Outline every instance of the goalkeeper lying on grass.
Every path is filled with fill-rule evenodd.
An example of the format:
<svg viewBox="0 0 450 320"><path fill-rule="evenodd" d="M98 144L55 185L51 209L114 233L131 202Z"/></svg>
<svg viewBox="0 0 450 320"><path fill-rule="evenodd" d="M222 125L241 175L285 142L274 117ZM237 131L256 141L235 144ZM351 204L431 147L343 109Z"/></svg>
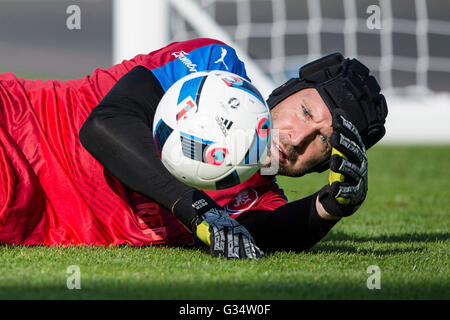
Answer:
<svg viewBox="0 0 450 320"><path fill-rule="evenodd" d="M210 70L226 70L247 78L244 65L230 46L212 39L195 39L173 44L149 54L141 55L105 70L97 69L93 74L82 79L66 81L50 80L46 81L17 79L11 72L0 76L0 243L31 245L110 245L129 244L135 246L154 244L187 245L199 240L210 246L211 254L234 258L259 258L268 250L305 250L317 243L343 217L353 214L365 199L367 191L367 161L366 150L380 140L385 132L386 102L375 79L369 75L369 70L356 60L345 59L339 54L330 55L300 68L300 76L275 89L268 100L273 120L273 129L279 131L278 138L274 140L265 167L278 165L278 174L299 177L307 173L331 168L329 183L309 197L288 203L273 176L257 174L238 186L218 191L199 191L185 185L169 174L158 158L152 135L153 114L163 94L175 81L192 72Z"/></svg>

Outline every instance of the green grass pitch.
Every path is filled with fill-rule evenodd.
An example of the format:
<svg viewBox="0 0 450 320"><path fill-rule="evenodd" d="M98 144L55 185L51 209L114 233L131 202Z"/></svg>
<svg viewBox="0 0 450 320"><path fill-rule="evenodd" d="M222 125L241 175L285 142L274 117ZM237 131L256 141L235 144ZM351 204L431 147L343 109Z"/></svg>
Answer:
<svg viewBox="0 0 450 320"><path fill-rule="evenodd" d="M369 151L369 192L367 200L356 214L339 222L325 238L309 251L300 253L278 252L258 261L232 261L210 257L206 249L200 248L191 249L158 247L135 248L129 247L26 247L0 246L0 299L275 299L450 299L449 256L450 188L450 146L377 146ZM327 174L311 174L300 179L278 178L291 201L315 192L327 182ZM67 268L76 264L80 269L80 289L69 290ZM372 274L366 270L371 264L380 268L380 289L367 289L367 280Z"/></svg>

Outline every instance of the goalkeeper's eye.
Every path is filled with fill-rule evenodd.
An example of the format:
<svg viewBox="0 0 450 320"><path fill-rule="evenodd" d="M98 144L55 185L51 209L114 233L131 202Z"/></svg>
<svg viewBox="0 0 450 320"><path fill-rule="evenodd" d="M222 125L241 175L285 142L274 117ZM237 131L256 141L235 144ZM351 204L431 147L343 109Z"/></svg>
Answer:
<svg viewBox="0 0 450 320"><path fill-rule="evenodd" d="M309 117L310 119L311 115L310 112L302 105L303 114L307 117Z"/></svg>
<svg viewBox="0 0 450 320"><path fill-rule="evenodd" d="M321 141L325 144L328 144L328 140L324 135L320 135L320 137Z"/></svg>

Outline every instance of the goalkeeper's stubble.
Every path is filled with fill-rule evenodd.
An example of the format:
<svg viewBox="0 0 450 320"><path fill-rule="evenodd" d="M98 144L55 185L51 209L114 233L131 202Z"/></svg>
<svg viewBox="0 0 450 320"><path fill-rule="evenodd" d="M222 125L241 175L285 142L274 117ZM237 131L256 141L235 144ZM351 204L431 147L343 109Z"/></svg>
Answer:
<svg viewBox="0 0 450 320"><path fill-rule="evenodd" d="M316 89L309 88L301 90L287 98L274 107L271 111L273 126L271 147L265 160L262 165L262 168L278 168L274 174L296 177L302 176L314 167L327 160L331 154L331 147L328 140L332 133L332 117L330 112L325 103L320 96Z"/></svg>

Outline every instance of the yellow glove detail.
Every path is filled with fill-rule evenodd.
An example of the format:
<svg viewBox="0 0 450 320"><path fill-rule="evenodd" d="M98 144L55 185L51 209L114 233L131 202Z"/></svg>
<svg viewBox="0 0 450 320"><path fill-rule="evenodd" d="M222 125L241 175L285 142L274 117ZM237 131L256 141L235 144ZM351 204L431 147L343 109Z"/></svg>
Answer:
<svg viewBox="0 0 450 320"><path fill-rule="evenodd" d="M329 178L329 183L330 187L334 182L343 182L345 178L346 177L342 174L337 172L335 172L330 169ZM331 156L332 155L338 155L344 158L344 159L348 159L345 155L336 149L334 148L332 148ZM350 201L350 199L346 198L339 197L335 199L342 204L348 204Z"/></svg>
<svg viewBox="0 0 450 320"><path fill-rule="evenodd" d="M210 234L209 227L210 229L210 225L205 221L201 221L203 222L199 224L196 229L196 235L201 241L209 246L211 246Z"/></svg>

